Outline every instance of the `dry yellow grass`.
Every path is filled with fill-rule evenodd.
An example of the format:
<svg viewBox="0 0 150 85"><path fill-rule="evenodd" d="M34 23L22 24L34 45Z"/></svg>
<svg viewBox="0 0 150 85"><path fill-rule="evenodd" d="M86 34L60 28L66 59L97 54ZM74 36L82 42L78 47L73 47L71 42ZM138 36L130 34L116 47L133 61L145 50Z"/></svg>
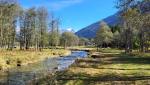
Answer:
<svg viewBox="0 0 150 85"><path fill-rule="evenodd" d="M71 53L70 52L69 50L59 49L45 49L42 51L31 51L33 50L27 51L13 50L14 51L0 50L0 69L3 70L7 69L8 68L15 67L18 61L21 62L21 65L26 65L30 63L33 63L44 60L45 59L51 57L55 57L63 55L67 55Z"/></svg>

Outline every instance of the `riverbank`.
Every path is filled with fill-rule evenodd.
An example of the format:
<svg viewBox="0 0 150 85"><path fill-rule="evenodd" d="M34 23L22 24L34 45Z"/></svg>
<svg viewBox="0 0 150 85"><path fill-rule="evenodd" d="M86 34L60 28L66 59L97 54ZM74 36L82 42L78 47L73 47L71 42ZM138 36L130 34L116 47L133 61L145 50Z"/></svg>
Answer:
<svg viewBox="0 0 150 85"><path fill-rule="evenodd" d="M12 68L17 66L18 64L18 66L32 64L30 63L34 63L42 61L47 58L54 57L69 55L71 52L72 51L61 49L45 49L42 51L33 51L35 50L26 51L22 50L24 51L18 50L9 51L5 50L0 50L0 70L4 71L5 70L9 69L7 68Z"/></svg>
<svg viewBox="0 0 150 85"><path fill-rule="evenodd" d="M87 56L87 52L81 51L74 51L68 56L60 57L50 58L43 61L37 63L29 64L26 66L18 67L13 69L13 68L9 70L6 72L2 72L0 76L0 85L7 85L8 81L11 85L38 85L36 84L41 85L55 85L50 83L55 83L56 77L55 72L64 70L68 68L76 59L81 58L85 58Z"/></svg>
<svg viewBox="0 0 150 85"><path fill-rule="evenodd" d="M101 48L100 52L95 52L91 54L88 58L83 59L79 59L68 69L66 71L60 72L57 73L58 77L57 76L58 84L59 85L107 85L105 84L110 85L149 85L150 83L150 53L143 53L145 54L135 53L127 55L116 49L115 50L109 49L110 50L102 49Z"/></svg>

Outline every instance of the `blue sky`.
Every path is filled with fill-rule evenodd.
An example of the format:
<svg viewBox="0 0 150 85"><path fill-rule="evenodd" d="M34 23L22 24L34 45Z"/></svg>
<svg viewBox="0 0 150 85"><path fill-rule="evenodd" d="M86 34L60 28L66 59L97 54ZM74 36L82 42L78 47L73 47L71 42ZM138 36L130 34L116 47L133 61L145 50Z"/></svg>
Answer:
<svg viewBox="0 0 150 85"><path fill-rule="evenodd" d="M19 0L21 5L25 8L33 7L34 6L38 7L39 6L45 6L48 10L50 12L54 12L55 16L60 18L61 23L60 27L62 28L60 29L74 29L72 30L77 31L93 23L109 16L117 12L117 9L113 6L115 6L115 1L117 0Z"/></svg>

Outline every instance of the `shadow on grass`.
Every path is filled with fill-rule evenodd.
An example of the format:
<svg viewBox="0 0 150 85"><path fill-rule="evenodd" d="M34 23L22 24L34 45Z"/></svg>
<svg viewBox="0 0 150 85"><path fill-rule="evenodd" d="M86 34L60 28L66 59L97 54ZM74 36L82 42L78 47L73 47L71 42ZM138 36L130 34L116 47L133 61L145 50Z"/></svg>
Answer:
<svg viewBox="0 0 150 85"><path fill-rule="evenodd" d="M57 78L57 80L78 80L79 78L79 80L94 81L129 81L144 80L149 80L150 78L150 76L129 76L131 77L127 76L124 76L118 75L114 73L110 73L101 75L92 76L88 74L84 73L80 73L76 74L72 73L63 73L63 75L62 73L60 77L60 74Z"/></svg>
<svg viewBox="0 0 150 85"><path fill-rule="evenodd" d="M140 85L141 85L142 84L140 84L134 84L138 82L139 83L141 83L144 85L149 85L150 81L150 76L146 76L134 77L136 76L132 77L127 77L123 76L123 77L113 74L108 74L101 76L103 75L93 77L89 75L83 73L81 74L70 74L58 76L60 77L58 78L57 79L59 83L58 85L94 85L97 83L102 83L97 85L105 85L106 82L108 85L131 85L129 84ZM75 83L75 82L79 82L78 81L82 82L81 81L83 82L79 84ZM144 84L143 83L142 81L146 82L145 83L146 84ZM74 82L74 83L71 84L72 83L69 82ZM71 83L70 84L69 84L67 83Z"/></svg>
<svg viewBox="0 0 150 85"><path fill-rule="evenodd" d="M60 81L60 83L56 85L150 85L150 80L136 81L97 81L99 82L91 81L77 80L71 80L67 81Z"/></svg>
<svg viewBox="0 0 150 85"><path fill-rule="evenodd" d="M99 56L99 58L92 58L87 60L85 59L81 60L83 59L77 61L77 63L83 62L90 63L94 63L97 64L95 63L106 64L120 64L118 63L123 64L150 64L149 60L150 62L150 57L146 57L134 56L122 54L104 54L103 56Z"/></svg>
<svg viewBox="0 0 150 85"><path fill-rule="evenodd" d="M83 68L90 68L101 69L116 70L150 70L150 68L136 67L138 68L114 68L108 67L110 68L106 67L102 67L100 66L106 65L110 65L111 67L111 64L118 65L116 64L126 65L124 64L129 64L136 65L134 64L139 65L149 65L150 64L149 60L150 62L150 58L146 58L134 57L116 57L108 60L106 59L107 60L104 59L96 59L98 60L94 59L95 60L92 59L88 60L90 59L86 60L79 60L75 62L77 63L72 66ZM81 64L84 63L84 65Z"/></svg>
<svg viewBox="0 0 150 85"><path fill-rule="evenodd" d="M150 57L130 56L132 55L119 54L115 55L117 54L111 55L113 54L105 54L102 56L97 57L99 58L91 58L81 59L77 60L75 64L71 66L73 66L73 67L84 68L90 68L94 69L103 70L107 69L108 71L109 72L104 72L104 74L98 74L94 76L90 76L92 75L85 73L87 72L78 73L74 73L64 72L60 73L60 74L57 78L57 79L60 84L57 85L107 85L105 84L110 85L150 85L150 75L139 75L139 73L136 73L138 72L141 70L146 72L150 70L150 68L139 67L135 68L137 67L132 68L132 64L133 66L140 65L150 65ZM122 70L122 71L126 70L130 70L133 71L133 76L132 74L131 76L129 72L129 75L117 74L110 71L112 70L116 70L117 73L117 70ZM127 64L131 64L131 67L119 67L115 68L111 67L111 63L112 64L115 65L119 64L123 65ZM100 67L104 65L109 65L110 67ZM134 72L135 69L137 72L136 71Z"/></svg>

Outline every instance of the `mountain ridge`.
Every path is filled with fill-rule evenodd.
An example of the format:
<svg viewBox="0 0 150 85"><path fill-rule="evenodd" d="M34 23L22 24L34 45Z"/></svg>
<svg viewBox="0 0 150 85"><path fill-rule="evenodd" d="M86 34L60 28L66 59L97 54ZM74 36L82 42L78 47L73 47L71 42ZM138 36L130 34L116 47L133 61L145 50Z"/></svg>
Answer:
<svg viewBox="0 0 150 85"><path fill-rule="evenodd" d="M94 38L96 36L96 32L99 28L100 22L102 21L106 22L109 26L114 26L118 24L119 22L119 13L116 13L112 15L107 17L108 18L105 18L90 25L76 32L75 34L80 37L89 38Z"/></svg>
<svg viewBox="0 0 150 85"><path fill-rule="evenodd" d="M119 18L120 12L118 12L113 15L109 16L105 18L90 25L76 32L75 34L80 37L89 38L94 38L96 36L96 32L99 28L100 27L99 24L100 26L100 21L104 21L105 22L110 26L112 26L117 25L121 23L120 20L120 16ZM143 13L150 14L150 1L145 1L147 2L142 2L141 1L140 6L141 4L140 9L142 12Z"/></svg>

